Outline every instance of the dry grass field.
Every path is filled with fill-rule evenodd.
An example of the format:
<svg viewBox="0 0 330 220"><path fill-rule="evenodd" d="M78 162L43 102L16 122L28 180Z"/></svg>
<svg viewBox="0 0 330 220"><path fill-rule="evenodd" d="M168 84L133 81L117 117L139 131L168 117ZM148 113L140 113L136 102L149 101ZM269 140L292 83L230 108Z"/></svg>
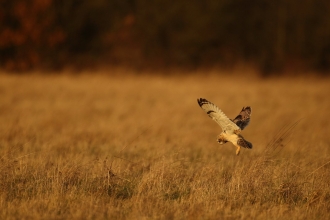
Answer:
<svg viewBox="0 0 330 220"><path fill-rule="evenodd" d="M0 74L0 219L330 219L330 120L327 116L330 109L330 80L326 78L282 78L262 79L240 75L234 73L219 75L208 72L199 72L188 75L156 76L145 74L118 74L114 76L103 74L19 75ZM235 147L230 143L218 145L215 138L221 131L220 127L208 117L195 101L201 97L206 98L219 106L231 118L235 117L243 106L250 105L253 109L251 123L242 133L247 140L253 143L253 150L242 149L239 156L235 156Z"/></svg>

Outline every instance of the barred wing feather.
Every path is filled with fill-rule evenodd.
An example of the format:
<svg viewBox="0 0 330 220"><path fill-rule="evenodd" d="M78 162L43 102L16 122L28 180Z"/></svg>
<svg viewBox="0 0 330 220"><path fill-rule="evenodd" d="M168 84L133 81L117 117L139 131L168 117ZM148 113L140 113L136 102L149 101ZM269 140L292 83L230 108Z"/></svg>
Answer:
<svg viewBox="0 0 330 220"><path fill-rule="evenodd" d="M200 106L208 115L211 118L216 122L219 124L223 131L226 131L226 133L233 133L235 129L236 130L237 130L241 129L221 111L217 106L205 99L201 98L197 100Z"/></svg>
<svg viewBox="0 0 330 220"><path fill-rule="evenodd" d="M241 131L242 130L249 124L250 120L251 113L252 111L251 107L247 106L248 107L243 107L241 111L237 117L236 115L236 117L233 121L236 125L240 127Z"/></svg>

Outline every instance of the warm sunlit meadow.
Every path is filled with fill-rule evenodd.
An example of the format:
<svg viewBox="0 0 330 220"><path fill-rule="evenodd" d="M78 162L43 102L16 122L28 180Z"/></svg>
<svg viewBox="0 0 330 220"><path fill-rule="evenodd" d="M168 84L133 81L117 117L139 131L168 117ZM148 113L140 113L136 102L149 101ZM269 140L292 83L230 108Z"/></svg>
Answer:
<svg viewBox="0 0 330 220"><path fill-rule="evenodd" d="M0 74L0 219L330 219L330 120L328 116L330 108L330 78L283 78L261 79L233 73L220 74L204 71L182 76L153 76L146 74L125 74L118 76L122 70L117 70L116 76L111 76L106 73L46 75L35 74L29 75ZM253 108L251 123L241 134L254 145L252 150L242 149L240 156L235 156L235 148L232 144L218 145L215 139L221 130L198 105L196 99L202 97L215 103L231 118L235 117L243 106L249 105Z"/></svg>

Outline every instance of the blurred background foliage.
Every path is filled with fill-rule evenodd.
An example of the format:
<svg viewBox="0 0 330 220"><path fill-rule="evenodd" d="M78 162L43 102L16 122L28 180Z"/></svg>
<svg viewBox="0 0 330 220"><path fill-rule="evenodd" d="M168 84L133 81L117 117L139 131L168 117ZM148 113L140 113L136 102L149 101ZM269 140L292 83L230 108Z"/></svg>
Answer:
<svg viewBox="0 0 330 220"><path fill-rule="evenodd" d="M209 66L215 65L229 67L239 62L247 62L256 66L266 75L292 69L316 70L327 74L330 69L330 0L280 0L276 1L258 0L206 0L202 1L194 0L189 1L179 0L173 2L165 0L60 0L0 0L0 67L10 71L24 71L38 68L59 69L68 65L73 65L81 68L104 64L125 65L136 67L168 67L177 66L186 67Z"/></svg>

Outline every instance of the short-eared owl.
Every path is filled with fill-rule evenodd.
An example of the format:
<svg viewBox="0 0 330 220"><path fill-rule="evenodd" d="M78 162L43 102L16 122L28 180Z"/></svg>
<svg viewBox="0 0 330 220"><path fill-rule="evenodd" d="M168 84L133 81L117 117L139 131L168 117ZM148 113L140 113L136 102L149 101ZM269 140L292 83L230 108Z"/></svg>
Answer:
<svg viewBox="0 0 330 220"><path fill-rule="evenodd" d="M219 124L222 129L222 133L218 135L217 143L223 144L229 141L234 144L237 148L236 155L239 155L241 147L252 149L252 144L244 139L240 132L249 124L250 120L251 111L251 107L247 106L242 108L241 112L239 114L236 118L232 120L227 117L217 106L205 99L201 98L197 99L198 103L203 110L207 113L209 117Z"/></svg>

